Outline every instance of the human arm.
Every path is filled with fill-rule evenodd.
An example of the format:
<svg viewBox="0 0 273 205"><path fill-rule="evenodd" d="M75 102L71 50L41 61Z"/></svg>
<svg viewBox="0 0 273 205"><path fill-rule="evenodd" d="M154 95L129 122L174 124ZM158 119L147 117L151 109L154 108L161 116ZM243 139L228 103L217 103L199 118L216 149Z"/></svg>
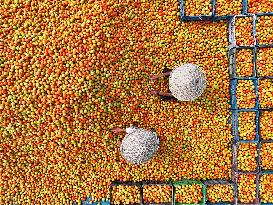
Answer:
<svg viewBox="0 0 273 205"><path fill-rule="evenodd" d="M117 128L113 128L112 130L115 134L122 133L128 133L126 134L133 132L137 127L138 126L135 125L131 126L125 129L116 127Z"/></svg>
<svg viewBox="0 0 273 205"><path fill-rule="evenodd" d="M163 92L156 90L152 90L151 92L150 90L150 95L158 95L161 96L159 95L164 96L172 97L174 96L170 93Z"/></svg>
<svg viewBox="0 0 273 205"><path fill-rule="evenodd" d="M117 128L113 128L112 131L116 134L124 132L125 134L126 130L126 129L115 127Z"/></svg>
<svg viewBox="0 0 273 205"><path fill-rule="evenodd" d="M163 96L172 97L174 96L170 93L164 92L159 91L158 94L158 95Z"/></svg>
<svg viewBox="0 0 273 205"><path fill-rule="evenodd" d="M162 77L167 76L169 76L171 73L171 71L166 72L161 74L156 75L152 75L150 76L150 80L155 80Z"/></svg>

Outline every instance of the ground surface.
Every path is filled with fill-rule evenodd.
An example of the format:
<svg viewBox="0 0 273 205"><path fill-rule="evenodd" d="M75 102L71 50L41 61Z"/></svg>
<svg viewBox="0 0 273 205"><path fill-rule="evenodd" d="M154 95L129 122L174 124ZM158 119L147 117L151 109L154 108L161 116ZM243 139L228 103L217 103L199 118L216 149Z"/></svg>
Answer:
<svg viewBox="0 0 273 205"><path fill-rule="evenodd" d="M91 194L95 200L107 197L110 181L117 180L180 179L184 177L188 179L230 179L232 154L228 146L232 138L231 127L228 123L229 111L229 81L227 59L227 22L209 23L180 23L179 18L179 6L177 0L157 1L84 1L60 1L57 5L51 1L2 1L0 3L0 40L0 56L1 60L0 75L0 133L1 151L0 155L3 165L0 169L1 177L1 203L6 204L9 195L19 193L15 200L21 204L27 203L36 204L44 200L51 204L65 204ZM180 64L185 62L195 63L204 69L208 82L206 91L199 99L192 103L161 102L159 98L147 95L150 89L167 90L167 80L151 83L148 75L161 73L165 65L171 69ZM119 150L118 143L125 135L114 136L109 130L115 126L122 127L128 126L137 121L142 128L156 128L161 142L159 154L147 164L137 167L129 165L122 159Z"/></svg>

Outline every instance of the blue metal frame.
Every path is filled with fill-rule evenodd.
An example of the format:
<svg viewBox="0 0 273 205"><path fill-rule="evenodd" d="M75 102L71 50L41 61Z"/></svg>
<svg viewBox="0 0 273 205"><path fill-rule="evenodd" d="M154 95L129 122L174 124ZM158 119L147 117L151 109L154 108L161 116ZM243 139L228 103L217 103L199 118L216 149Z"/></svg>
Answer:
<svg viewBox="0 0 273 205"><path fill-rule="evenodd" d="M230 45L228 57L229 61L230 77L231 78L230 83L230 94L231 98L232 122L232 133L235 139L235 143L236 151L238 150L238 143L257 143L257 151L258 155L257 160L257 167L256 172L239 172L237 164L233 164L233 170L236 174L237 177L241 174L258 174L256 184L257 182L257 187L256 194L258 202L256 202L260 204L260 194L259 196L260 188L260 179L259 177L261 173L272 173L273 175L273 170L268 171L264 171L261 166L261 157L260 153L261 147L261 143L264 143L265 141L261 140L260 127L260 120L261 112L265 110L272 110L272 108L263 108L265 109L260 108L258 88L260 79L267 79L272 77L270 76L260 77L258 73L257 60L257 54L259 48L266 48L273 47L273 45L259 45L257 38L256 31L256 27L259 16L263 16L265 14L259 14L254 18L253 25L253 34L255 37L255 45L247 47L248 46L237 46L233 44ZM236 91L238 80L253 80L255 89L256 101L254 109L238 109L236 98ZM238 132L238 112L248 112L252 112L251 111L256 113L255 121L256 129L256 138L254 141L250 141L240 140ZM253 49L254 54L253 59L254 68L253 77L236 77L236 49ZM235 153L233 161L237 162L237 153ZM238 181L238 178L235 178L236 182L236 185ZM273 13L269 15L273 17ZM272 143L273 141L269 140L271 141L267 141ZM243 204L242 202L238 204Z"/></svg>
<svg viewBox="0 0 273 205"><path fill-rule="evenodd" d="M184 5L184 2L187 0L179 0L180 10L181 15L180 18L183 21L197 21L199 20L212 21L227 20L231 18L236 15L229 15L221 16L216 14L216 0L211 0L212 9L211 12L212 15L205 15L193 16L189 16L185 15L185 11L186 9ZM242 2L242 6L241 15L255 15L252 13L249 13L248 10L248 0L241 0ZM258 16L273 16L273 12L266 12L264 13L260 13L254 14Z"/></svg>
<svg viewBox="0 0 273 205"><path fill-rule="evenodd" d="M138 205L136 204L142 205L155 204L157 203L144 203L143 200L143 190L144 186L151 185L164 185L169 186L172 188L171 201L168 203L164 203L164 204L168 205L173 205L174 203L174 187L172 183L173 182L161 181L144 181L140 182L124 181L115 181L111 183L110 188L110 200L105 202L102 204L100 205L111 205L112 197L113 186L134 186L139 187L140 191L140 199L139 203L135 203L134 205ZM82 201L81 205L96 205L98 202L90 203L89 202L91 199L91 197L88 197L86 201ZM99 202L99 203L103 203L101 202Z"/></svg>
<svg viewBox="0 0 273 205"><path fill-rule="evenodd" d="M86 200L81 202L81 205L99 205L97 204L104 205L110 205L110 202L108 201L92 202L91 201L91 197L88 197Z"/></svg>
<svg viewBox="0 0 273 205"><path fill-rule="evenodd" d="M228 20L234 16L235 15L229 15L221 16L216 14L216 0L211 0L211 8L212 6L211 14L213 15L205 15L193 16L189 16L185 15L185 11L186 9L184 5L184 2L188 0L179 0L180 10L181 15L180 18L183 21L197 21L202 20L209 21L213 21ZM246 14L247 8L247 0L241 0L242 2L242 9L241 14Z"/></svg>
<svg viewBox="0 0 273 205"><path fill-rule="evenodd" d="M248 13L247 10L247 6L248 8L247 1L249 0L243 0L243 1L242 5L243 3L242 7L243 6L242 10L242 14L246 15Z"/></svg>
<svg viewBox="0 0 273 205"><path fill-rule="evenodd" d="M213 20L213 18L215 10L215 0L211 0L212 9L211 14L212 12L212 15L208 15L192 16L186 16L185 13L186 7L185 9L184 4L185 0L179 0L180 8L180 15L181 13L180 17L181 21L187 21L204 20Z"/></svg>

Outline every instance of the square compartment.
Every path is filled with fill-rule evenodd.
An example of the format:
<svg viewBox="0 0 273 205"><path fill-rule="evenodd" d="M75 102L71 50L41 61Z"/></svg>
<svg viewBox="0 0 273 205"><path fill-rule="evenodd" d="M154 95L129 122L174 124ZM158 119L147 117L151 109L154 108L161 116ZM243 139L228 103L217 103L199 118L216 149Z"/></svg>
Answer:
<svg viewBox="0 0 273 205"><path fill-rule="evenodd" d="M256 171L258 171L258 144L256 143L240 142L238 143L237 158L237 163L238 171L244 173L242 172L246 173Z"/></svg>
<svg viewBox="0 0 273 205"><path fill-rule="evenodd" d="M260 123L259 121L260 135L262 140L273 140L273 111L260 111Z"/></svg>
<svg viewBox="0 0 273 205"><path fill-rule="evenodd" d="M231 183L225 182L227 183L217 184L213 184L207 185L206 197L207 201L206 204L212 205L213 204L229 204L234 203L235 199L234 196L235 196L234 192L235 188L235 185Z"/></svg>
<svg viewBox="0 0 273 205"><path fill-rule="evenodd" d="M256 16L252 15L235 15L229 22L229 42L231 46L254 46L256 45L255 30Z"/></svg>
<svg viewBox="0 0 273 205"><path fill-rule="evenodd" d="M182 181L178 181L173 183L174 185L174 204L176 205L189 204L193 205L194 204L204 205L205 203L206 190L206 186L201 182L196 180L184 180ZM198 202L195 203L194 198L193 201L188 203L184 203L180 201L177 201L177 199L180 200L180 197L183 198L183 196L180 192L181 189L190 189L188 194L187 193L185 197L189 197L190 194L192 196L193 194L191 191L191 189L196 188L198 189L198 187L200 188L199 191L198 191L200 195L199 196L202 196L202 198L200 197L200 200L198 200L198 193L197 194L196 196L193 196L194 197L192 198L197 197ZM187 200L191 200L189 199L184 199Z"/></svg>
<svg viewBox="0 0 273 205"><path fill-rule="evenodd" d="M259 102L260 108L273 108L273 79L260 79L258 85L259 87L258 92L259 90Z"/></svg>
<svg viewBox="0 0 273 205"><path fill-rule="evenodd" d="M258 174L239 174L238 181L238 202L241 203L258 203L259 199L258 192ZM249 197L250 196L252 197Z"/></svg>
<svg viewBox="0 0 273 205"><path fill-rule="evenodd" d="M255 64L254 57L255 55L254 48L250 47L241 47L239 48L235 47L230 49L229 50L229 68L230 76L231 78L244 77L254 77L255 75Z"/></svg>
<svg viewBox="0 0 273 205"><path fill-rule="evenodd" d="M257 107L257 99L256 92L255 81L253 80L239 80L237 81L236 90L236 102L238 109L253 109Z"/></svg>
<svg viewBox="0 0 273 205"><path fill-rule="evenodd" d="M140 183L128 182L113 182L110 186L110 205L121 205L125 204L136 205L142 204L141 201L141 185Z"/></svg>
<svg viewBox="0 0 273 205"><path fill-rule="evenodd" d="M257 135L257 128L258 124L257 113L255 112L238 112L238 132L239 140L246 140L251 141L256 139Z"/></svg>
<svg viewBox="0 0 273 205"><path fill-rule="evenodd" d="M273 44L273 34L272 30L273 24L273 18L272 14L269 14L265 15L259 15L257 18L256 30L257 36L257 41L258 45L266 45Z"/></svg>
<svg viewBox="0 0 273 205"><path fill-rule="evenodd" d="M262 170L272 171L273 169L273 141L271 142L263 142L263 140L260 144L260 165Z"/></svg>
<svg viewBox="0 0 273 205"><path fill-rule="evenodd" d="M211 17L213 14L213 0L180 0L181 8L183 12L182 14L185 16L196 16L196 17L200 16L204 16Z"/></svg>
<svg viewBox="0 0 273 205"><path fill-rule="evenodd" d="M173 189L173 188L172 184L165 183L151 182L144 182L142 187L143 189L143 203L144 205L153 204L161 204L172 205ZM154 194L157 193L157 195Z"/></svg>
<svg viewBox="0 0 273 205"><path fill-rule="evenodd" d="M241 0L234 0L224 1L216 0L215 8L215 12L217 16L232 16L241 14L243 9L243 1ZM229 9L232 8L232 10Z"/></svg>
<svg viewBox="0 0 273 205"><path fill-rule="evenodd" d="M256 110L252 109L247 109L245 110L232 110L231 122L232 124L232 134L234 137L236 142L243 143L258 143L260 139L259 130L259 122L260 112ZM255 131L255 138L251 140L250 139L250 138L247 139L243 137L248 133L242 134L240 132L247 130L249 132L248 130L249 129L252 129L253 121L252 123L249 123L249 125L248 129L246 129L247 128L242 127L244 124L242 124L246 122L239 121L239 114L242 118L243 117L245 112L247 112L254 113L255 115L254 123ZM242 128L241 130L240 128L241 126Z"/></svg>
<svg viewBox="0 0 273 205"><path fill-rule="evenodd" d="M264 173L260 175L259 180L259 192L261 203L261 204L265 204L273 203L273 188L272 184L273 180L273 174L271 173L264 172Z"/></svg>
<svg viewBox="0 0 273 205"><path fill-rule="evenodd" d="M260 77L273 77L273 54L273 47L266 47L262 48L258 48L257 51L257 76ZM271 51L272 53L270 53Z"/></svg>
<svg viewBox="0 0 273 205"><path fill-rule="evenodd" d="M247 8L248 6L247 12L249 13L258 14L256 13L261 13L272 12L272 7L267 5L268 0L259 1L255 0L247 0Z"/></svg>

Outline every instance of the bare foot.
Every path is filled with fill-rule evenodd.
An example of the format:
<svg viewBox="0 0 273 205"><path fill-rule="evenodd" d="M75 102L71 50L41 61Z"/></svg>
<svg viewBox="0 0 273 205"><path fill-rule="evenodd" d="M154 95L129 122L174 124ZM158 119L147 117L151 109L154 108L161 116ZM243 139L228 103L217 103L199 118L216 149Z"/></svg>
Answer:
<svg viewBox="0 0 273 205"><path fill-rule="evenodd" d="M159 91L157 90L152 90L152 92L151 90L149 94L152 95L158 95Z"/></svg>
<svg viewBox="0 0 273 205"><path fill-rule="evenodd" d="M123 131L123 129L119 128L115 127L117 128L113 128L112 130L115 134L119 133Z"/></svg>

